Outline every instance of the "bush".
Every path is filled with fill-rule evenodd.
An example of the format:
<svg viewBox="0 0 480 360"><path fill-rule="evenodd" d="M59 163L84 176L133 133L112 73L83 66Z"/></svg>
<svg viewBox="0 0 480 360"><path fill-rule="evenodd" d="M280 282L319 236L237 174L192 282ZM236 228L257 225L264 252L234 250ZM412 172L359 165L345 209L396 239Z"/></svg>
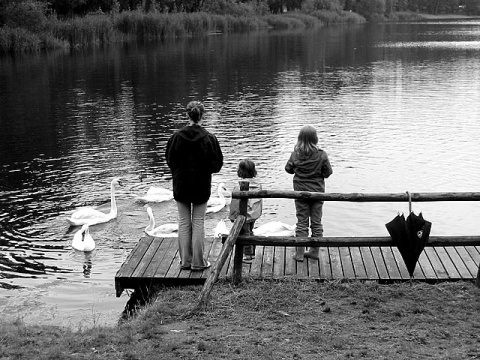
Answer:
<svg viewBox="0 0 480 360"><path fill-rule="evenodd" d="M204 3L202 10L208 13L224 15L245 16L260 15L268 13L268 8L265 2L256 3L256 1L246 2L237 2L233 0L213 0Z"/></svg>
<svg viewBox="0 0 480 360"><path fill-rule="evenodd" d="M323 23L328 25L331 24L354 24L363 23L367 20L364 17L356 13L343 11L344 12L324 11L317 11L310 13L317 18Z"/></svg>
<svg viewBox="0 0 480 360"><path fill-rule="evenodd" d="M15 2L8 5L5 9L4 17L5 21L5 25L11 28L22 28L34 32L38 32L43 30L47 22L47 18L45 14L46 7L45 4L37 1L31 1L29 0L24 2Z"/></svg>
<svg viewBox="0 0 480 360"><path fill-rule="evenodd" d="M302 10L306 12L312 12L318 10L334 11L334 12L343 10L343 8L339 0L304 0L302 6Z"/></svg>

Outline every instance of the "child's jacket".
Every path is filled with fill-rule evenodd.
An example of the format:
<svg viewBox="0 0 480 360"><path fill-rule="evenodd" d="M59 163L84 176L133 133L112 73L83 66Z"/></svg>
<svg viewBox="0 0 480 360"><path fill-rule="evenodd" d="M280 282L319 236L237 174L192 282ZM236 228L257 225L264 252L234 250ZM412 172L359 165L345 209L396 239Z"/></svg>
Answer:
<svg viewBox="0 0 480 360"><path fill-rule="evenodd" d="M324 179L329 177L333 172L326 152L320 149L318 149L308 156L300 156L296 151L292 152L290 157L285 167L287 173L294 174L293 183L293 187L295 191L325 192L325 184Z"/></svg>
<svg viewBox="0 0 480 360"><path fill-rule="evenodd" d="M247 206L247 213L246 222L250 222L254 221L259 218L262 213L263 202L263 198L249 198ZM232 199L230 205L229 219L234 221L239 213L239 205L240 199ZM248 179L239 179L242 181L249 181L249 191L262 190L261 184L255 182ZM236 186L232 191L240 191L240 187Z"/></svg>

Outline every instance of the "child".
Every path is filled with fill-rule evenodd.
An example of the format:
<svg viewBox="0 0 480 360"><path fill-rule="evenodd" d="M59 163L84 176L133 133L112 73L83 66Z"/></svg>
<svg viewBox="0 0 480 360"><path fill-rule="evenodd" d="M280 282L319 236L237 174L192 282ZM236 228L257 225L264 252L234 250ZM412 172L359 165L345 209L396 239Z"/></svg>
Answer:
<svg viewBox="0 0 480 360"><path fill-rule="evenodd" d="M249 190L260 190L262 189L261 185L257 182L250 180L256 177L257 173L254 162L248 159L240 161L237 172L240 181L249 181ZM253 235L253 229L255 221L259 218L262 213L263 199L259 198L248 198L246 223L248 226L249 235ZM244 256L243 261L247 263L251 263L255 255L255 245L246 245L244 248ZM230 205L230 210L229 219L233 222L239 213L239 199L232 199ZM234 188L234 192L239 190L239 185Z"/></svg>
<svg viewBox="0 0 480 360"><path fill-rule="evenodd" d="M313 126L305 125L299 132L297 143L285 167L287 173L294 174L293 181L293 187L295 191L325 192L325 184L324 179L329 177L333 172L326 152L317 147L318 139L316 130ZM297 221L295 235L298 237L307 237L309 232L309 225L311 229L312 237L323 237L323 226L321 221L322 215L323 201L307 200L295 200L295 204ZM319 247L310 247L309 252L304 252L305 247L297 247L294 257L295 261L304 261L304 256L314 259L318 259Z"/></svg>

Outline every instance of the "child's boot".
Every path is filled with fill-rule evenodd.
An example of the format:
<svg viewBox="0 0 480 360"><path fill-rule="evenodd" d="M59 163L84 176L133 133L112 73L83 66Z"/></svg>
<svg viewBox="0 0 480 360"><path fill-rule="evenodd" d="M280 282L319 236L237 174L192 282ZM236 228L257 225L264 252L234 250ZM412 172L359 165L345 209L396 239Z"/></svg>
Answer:
<svg viewBox="0 0 480 360"><path fill-rule="evenodd" d="M296 251L294 257L295 260L298 261L304 261L304 257L305 249L304 247L296 247Z"/></svg>
<svg viewBox="0 0 480 360"><path fill-rule="evenodd" d="M310 247L308 251L304 253L304 257L309 258L316 260L320 259L319 258L319 247Z"/></svg>

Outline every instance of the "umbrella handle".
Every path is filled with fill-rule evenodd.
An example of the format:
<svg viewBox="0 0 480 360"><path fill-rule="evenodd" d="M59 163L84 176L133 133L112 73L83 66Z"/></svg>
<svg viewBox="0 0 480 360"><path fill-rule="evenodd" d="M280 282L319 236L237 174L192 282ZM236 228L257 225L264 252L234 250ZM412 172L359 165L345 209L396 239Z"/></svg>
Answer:
<svg viewBox="0 0 480 360"><path fill-rule="evenodd" d="M410 192L408 191L406 191L407 195L408 195L409 209L409 213L413 212L412 211L412 197Z"/></svg>

